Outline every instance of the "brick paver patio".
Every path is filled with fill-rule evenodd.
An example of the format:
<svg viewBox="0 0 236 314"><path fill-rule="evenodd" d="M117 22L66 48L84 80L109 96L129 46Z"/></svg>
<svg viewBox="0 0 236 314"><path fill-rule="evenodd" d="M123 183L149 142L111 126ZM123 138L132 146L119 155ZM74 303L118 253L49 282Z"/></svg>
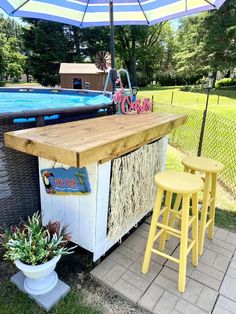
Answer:
<svg viewBox="0 0 236 314"><path fill-rule="evenodd" d="M101 263L90 273L96 280L110 288L126 299L136 304L141 308L152 313L162 314L163 313L174 313L172 314L184 313L199 314L204 313L223 314L236 313L236 234L220 228L215 227L215 237L212 242L206 238L205 245L204 254L199 260L199 265L196 269L191 263L191 252L189 256L187 270L187 278L186 291L182 294L178 292L177 288L178 274L177 269L178 265L161 257L153 254L151 263L148 274L145 275L141 274L141 267L149 229L150 218L127 239ZM167 243L167 253L177 256L179 252L179 248L178 241L172 237Z"/></svg>

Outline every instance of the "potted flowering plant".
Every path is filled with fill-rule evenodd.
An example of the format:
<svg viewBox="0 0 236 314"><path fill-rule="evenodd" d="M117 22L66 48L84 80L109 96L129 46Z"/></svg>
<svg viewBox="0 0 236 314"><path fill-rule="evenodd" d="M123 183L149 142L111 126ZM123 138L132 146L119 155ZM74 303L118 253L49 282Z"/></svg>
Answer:
<svg viewBox="0 0 236 314"><path fill-rule="evenodd" d="M61 227L59 222L49 222L47 226L42 226L41 217L39 213L35 213L31 218L29 217L27 222L22 221L19 225L6 230L6 242L4 245L6 252L4 256L7 260L14 262L18 269L22 271L26 277L24 283L24 287L25 291L32 295L42 295L52 290L57 285L58 277L54 270L58 261L62 255L72 254L75 247L67 248L66 246L71 238L70 234L66 232L66 227Z"/></svg>

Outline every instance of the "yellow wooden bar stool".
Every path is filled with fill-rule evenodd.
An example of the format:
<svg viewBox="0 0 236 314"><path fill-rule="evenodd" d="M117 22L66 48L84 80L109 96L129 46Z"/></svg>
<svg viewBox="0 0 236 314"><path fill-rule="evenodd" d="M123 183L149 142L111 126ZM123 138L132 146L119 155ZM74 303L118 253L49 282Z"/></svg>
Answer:
<svg viewBox="0 0 236 314"><path fill-rule="evenodd" d="M208 228L208 235L209 239L213 239L214 235L215 208L216 199L217 174L224 169L223 164L219 162L209 158L199 157L183 158L182 162L185 167L185 171L193 173L199 172L204 174L204 186L202 202L201 215L200 223L199 228L199 255L202 255L203 253L204 242L206 229Z"/></svg>
<svg viewBox="0 0 236 314"><path fill-rule="evenodd" d="M157 185L158 189L153 212L149 234L142 268L142 273L147 273L149 266L152 252L179 264L179 272L178 289L181 293L185 291L186 279L186 270L187 256L192 248L192 264L197 267L198 263L198 197L197 193L202 190L203 186L202 180L196 176L188 173L180 172L161 172L155 176L155 182ZM182 209L178 212L174 213L181 219L181 230L168 226L169 214L175 211L171 207L172 196L175 193L180 194L182 198ZM180 240L180 255L179 259L164 253L166 238L168 234L178 237ZM160 237L159 250L155 249L154 248L155 241ZM192 225L192 239L187 238L190 225ZM192 198L192 215L189 214L190 195ZM165 204L163 208L161 208L164 191L166 191ZM158 222L159 217L163 215L162 222ZM156 233L156 228L161 229Z"/></svg>

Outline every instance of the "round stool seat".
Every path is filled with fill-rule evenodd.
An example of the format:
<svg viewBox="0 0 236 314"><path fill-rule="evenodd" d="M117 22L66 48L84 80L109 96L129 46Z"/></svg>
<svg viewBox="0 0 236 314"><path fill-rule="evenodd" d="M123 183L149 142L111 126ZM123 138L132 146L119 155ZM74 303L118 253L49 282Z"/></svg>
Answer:
<svg viewBox="0 0 236 314"><path fill-rule="evenodd" d="M198 177L192 174L186 173L184 172L166 171L160 173L155 176L155 180L156 184L165 190L170 192L186 194L196 193L203 189L204 184L202 180Z"/></svg>
<svg viewBox="0 0 236 314"><path fill-rule="evenodd" d="M212 173L217 173L221 171L224 167L222 163L219 162L209 158L199 157L187 157L182 160L182 164L186 167L190 168L191 169L203 172Z"/></svg>

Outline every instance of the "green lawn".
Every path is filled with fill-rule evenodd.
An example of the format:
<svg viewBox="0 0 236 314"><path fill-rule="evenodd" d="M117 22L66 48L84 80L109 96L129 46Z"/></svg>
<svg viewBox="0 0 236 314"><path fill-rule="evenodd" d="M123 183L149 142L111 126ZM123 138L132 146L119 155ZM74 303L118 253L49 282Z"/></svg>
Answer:
<svg viewBox="0 0 236 314"><path fill-rule="evenodd" d="M216 209L215 222L217 226L236 232L236 200L233 200L227 192L218 184L217 190ZM183 154L172 146L168 145L166 165L166 169L169 170L179 171L183 171L183 167L181 161Z"/></svg>
<svg viewBox="0 0 236 314"><path fill-rule="evenodd" d="M29 85L41 87L42 86L38 83L34 81L30 82L8 82L6 83L6 87L15 87L17 88L19 84L19 88L20 86Z"/></svg>
<svg viewBox="0 0 236 314"><path fill-rule="evenodd" d="M138 94L143 97L150 97L154 96L154 103L162 103L171 104L172 91L173 93L173 105L177 105L190 107L193 109L199 109L204 110L206 101L206 96L205 92L197 92L199 93L191 92L185 92L180 90L180 87L176 87L141 88ZM228 119L236 121L236 89L232 90L212 90L210 94L209 103L209 110L218 114ZM218 100L219 95L219 104L217 104Z"/></svg>
<svg viewBox="0 0 236 314"><path fill-rule="evenodd" d="M0 283L1 292L0 297L0 314L42 314L47 312L42 309L32 300L25 294L19 291L9 280L5 280ZM94 308L89 307L81 304L80 298L80 294L76 290L72 290L69 294L52 309L49 313L60 314L68 313L73 314L102 314L102 310Z"/></svg>
<svg viewBox="0 0 236 314"><path fill-rule="evenodd" d="M217 191L217 195L216 204L217 208L226 211L234 212L234 218L233 222L232 222L235 229L236 229L236 200L232 198L230 194L228 193L218 184ZM183 171L184 168L181 162L182 159L185 155L181 152L172 146L168 145L167 153L166 168L168 170L179 171ZM226 218L219 215L217 217L221 216L219 220L218 218L218 224L224 227L225 227L225 224L223 224L224 220L227 220L227 217L230 217L230 213Z"/></svg>
<svg viewBox="0 0 236 314"><path fill-rule="evenodd" d="M202 156L212 158L221 161L225 166L223 172L219 175L222 181L230 192L235 195L236 191L236 156L235 152L236 144L236 90L212 90L210 96L209 111L207 115L202 151ZM154 89L146 88L140 91L140 96L145 97L154 95L154 111L164 111L174 113L187 114L188 120L186 124L174 130L170 136L170 142L173 146L177 147L186 154L193 155L197 154L198 145L202 121L203 109L205 105L206 97L205 93L182 92L179 87L161 87ZM214 104L217 100L217 93L221 93L219 105ZM172 107L170 104L171 95L174 91L174 99ZM198 104L195 102L198 98Z"/></svg>

